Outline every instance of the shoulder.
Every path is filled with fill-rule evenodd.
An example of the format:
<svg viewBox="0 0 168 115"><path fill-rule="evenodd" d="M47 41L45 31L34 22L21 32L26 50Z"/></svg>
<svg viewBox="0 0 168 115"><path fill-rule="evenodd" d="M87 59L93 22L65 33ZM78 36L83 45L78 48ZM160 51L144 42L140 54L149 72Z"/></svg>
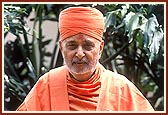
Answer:
<svg viewBox="0 0 168 115"><path fill-rule="evenodd" d="M120 109L122 108L124 110L140 110L144 111L153 110L152 106L150 104L144 96L136 86L136 85L133 84L133 82L129 81L125 76L108 70L105 70L104 72L104 76L102 76L102 81L103 91L107 92L106 93L106 96L110 101L115 102L116 100L119 101ZM118 107L118 104L115 105L117 105L116 108ZM111 97L110 99L108 98Z"/></svg>
<svg viewBox="0 0 168 115"><path fill-rule="evenodd" d="M66 66L62 66L57 68L52 69L47 73L50 74L55 74L60 73L60 74L66 71L66 69L67 71Z"/></svg>
<svg viewBox="0 0 168 115"><path fill-rule="evenodd" d="M63 76L66 72L67 70L65 66L63 66L56 68L52 69L48 72L43 75L39 78L38 82L44 82L44 83L49 81L50 79L59 78L59 76Z"/></svg>
<svg viewBox="0 0 168 115"><path fill-rule="evenodd" d="M102 80L103 78L106 82L106 79L109 83L113 84L117 84L115 85L120 84L118 85L123 86L125 84L129 84L130 82L124 75L120 74L114 72L109 70L105 70L103 73L103 77Z"/></svg>
<svg viewBox="0 0 168 115"><path fill-rule="evenodd" d="M132 91L137 93L141 95L142 95L141 93L134 83L127 79L127 77L121 74L116 73L109 70L106 70L105 69L104 74L102 78L105 85L106 83L106 87L109 87L109 90L114 90L114 89L119 91L123 93L123 92L127 91L125 92L130 92Z"/></svg>
<svg viewBox="0 0 168 115"><path fill-rule="evenodd" d="M63 66L56 68L52 69L48 72L39 77L39 78L33 87L33 89L41 89L42 90L46 87L52 86L55 85L55 81L60 81L57 79L62 79L60 78L66 74L66 67L64 66Z"/></svg>
<svg viewBox="0 0 168 115"><path fill-rule="evenodd" d="M64 73L62 72L66 70L66 67L64 66L60 66L62 67L55 68L46 73L39 78L33 87L30 91L27 97L27 100L30 100L28 99L33 97L32 96L40 94L49 90L49 88L56 85L56 83L60 80L54 80L61 77L64 76L60 74Z"/></svg>
<svg viewBox="0 0 168 115"><path fill-rule="evenodd" d="M100 64L99 67L101 71L101 81L103 85L108 85L109 88L109 86L114 87L112 86L124 87L125 85L132 84L124 75L117 73L114 72L105 68L104 67L104 66Z"/></svg>

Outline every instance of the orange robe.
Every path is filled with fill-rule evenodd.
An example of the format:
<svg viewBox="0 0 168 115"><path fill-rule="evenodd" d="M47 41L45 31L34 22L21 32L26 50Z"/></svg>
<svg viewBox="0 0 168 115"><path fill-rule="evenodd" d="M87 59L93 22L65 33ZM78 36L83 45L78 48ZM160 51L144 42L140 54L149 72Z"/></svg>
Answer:
<svg viewBox="0 0 168 115"><path fill-rule="evenodd" d="M27 96L22 104L18 107L17 111L62 111L79 110L83 110L88 111L86 110L105 111L154 111L154 110L150 104L142 94L135 86L132 82L131 82L125 77L119 74L110 71L105 69L100 63L95 73L93 76L97 76L89 79L89 80L82 84L82 85L71 79L70 79L68 70L67 70L66 66L63 66L52 70L41 77L40 78ZM80 89L81 85L82 87L84 89ZM88 84L90 83L91 85ZM78 92L77 94L75 93ZM82 103L81 101L82 98ZM91 109L86 109L89 108Z"/></svg>

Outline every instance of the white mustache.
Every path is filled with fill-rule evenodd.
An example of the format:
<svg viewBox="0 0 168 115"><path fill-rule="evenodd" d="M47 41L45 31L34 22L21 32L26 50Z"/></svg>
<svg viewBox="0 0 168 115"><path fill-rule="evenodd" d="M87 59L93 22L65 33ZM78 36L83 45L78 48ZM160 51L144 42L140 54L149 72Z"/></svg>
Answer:
<svg viewBox="0 0 168 115"><path fill-rule="evenodd" d="M88 60L83 58L84 59L80 60L76 58L72 60L72 64L80 64L84 63L88 64Z"/></svg>

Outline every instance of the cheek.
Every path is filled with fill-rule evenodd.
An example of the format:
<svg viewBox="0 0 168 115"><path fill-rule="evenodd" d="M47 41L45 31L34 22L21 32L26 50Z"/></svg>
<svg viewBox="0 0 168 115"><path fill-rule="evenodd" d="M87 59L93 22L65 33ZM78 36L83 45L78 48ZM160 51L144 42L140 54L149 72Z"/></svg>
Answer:
<svg viewBox="0 0 168 115"><path fill-rule="evenodd" d="M74 55L74 53L66 50L67 51L63 51L62 53L63 57L65 60L66 61L71 61Z"/></svg>
<svg viewBox="0 0 168 115"><path fill-rule="evenodd" d="M90 52L87 56L89 61L90 60L97 60L101 57L100 56L98 51L94 51L92 52Z"/></svg>

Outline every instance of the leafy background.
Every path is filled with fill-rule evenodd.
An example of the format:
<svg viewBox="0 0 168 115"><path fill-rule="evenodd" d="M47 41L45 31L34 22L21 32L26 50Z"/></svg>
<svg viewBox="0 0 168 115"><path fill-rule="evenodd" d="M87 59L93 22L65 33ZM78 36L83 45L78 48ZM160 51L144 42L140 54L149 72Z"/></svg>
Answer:
<svg viewBox="0 0 168 115"><path fill-rule="evenodd" d="M93 4L82 4L80 5L94 7L100 10L104 14L105 20L105 28L103 38L105 42L105 45L102 57L100 61L106 68L118 73L125 75L128 79L134 83L149 101L156 111L164 111L164 56L164 4ZM14 111L22 102L27 94L41 75L53 68L63 65L63 59L58 46L59 33L56 28L57 34L55 38L47 39L43 30L43 24L46 20L50 21L59 22L58 17L61 10L70 6L74 6L74 4L4 4L4 45L4 72L3 76L4 86L4 111ZM32 12L35 12L34 18L30 19L29 21L33 22L33 26L29 27L26 21ZM53 51L48 51L47 48L54 39ZM15 37L13 41L8 36L9 33L14 35ZM46 61L46 57L50 59Z"/></svg>

